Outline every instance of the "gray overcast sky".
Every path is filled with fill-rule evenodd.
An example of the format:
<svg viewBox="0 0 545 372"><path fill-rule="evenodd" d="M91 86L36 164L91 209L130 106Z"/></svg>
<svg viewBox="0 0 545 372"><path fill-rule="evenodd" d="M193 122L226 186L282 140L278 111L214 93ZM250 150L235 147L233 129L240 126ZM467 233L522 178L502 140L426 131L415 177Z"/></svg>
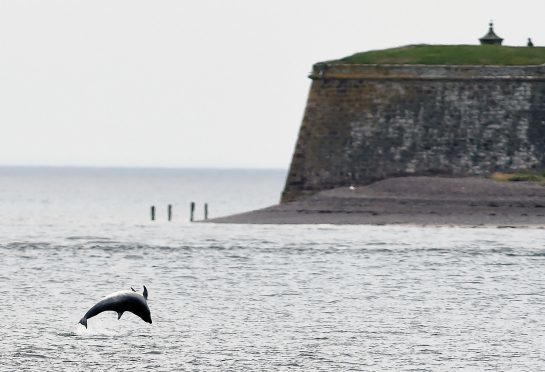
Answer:
<svg viewBox="0 0 545 372"><path fill-rule="evenodd" d="M532 37L536 45L545 45L544 1L533 1L345 0L282 0L270 1L248 0L141 1L91 0L0 0L0 165L60 165L287 168L289 164L303 113L310 82L306 77L313 63L345 56L360 51L420 43L473 44L486 33L489 20L494 19L496 32L510 45L524 45L528 36Z"/></svg>

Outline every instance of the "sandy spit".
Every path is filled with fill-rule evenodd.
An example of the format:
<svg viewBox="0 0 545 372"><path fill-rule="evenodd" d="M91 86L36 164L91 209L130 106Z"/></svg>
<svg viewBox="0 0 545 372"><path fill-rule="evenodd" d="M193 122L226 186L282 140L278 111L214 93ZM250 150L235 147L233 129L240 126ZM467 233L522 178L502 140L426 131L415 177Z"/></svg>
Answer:
<svg viewBox="0 0 545 372"><path fill-rule="evenodd" d="M509 228L510 227L545 227L545 185L529 182L502 182L476 177L453 178L447 177L400 177L383 180L369 185L345 187L324 191L304 199L245 213L208 220L215 223L260 224L354 224L387 225L464 226L475 227L484 226Z"/></svg>

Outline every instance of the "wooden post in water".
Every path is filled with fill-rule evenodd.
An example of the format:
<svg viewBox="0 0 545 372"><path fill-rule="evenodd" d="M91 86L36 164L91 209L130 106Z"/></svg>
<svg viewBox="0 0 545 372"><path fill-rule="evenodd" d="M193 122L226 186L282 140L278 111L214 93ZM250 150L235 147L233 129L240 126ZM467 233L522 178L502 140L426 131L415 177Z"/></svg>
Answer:
<svg viewBox="0 0 545 372"><path fill-rule="evenodd" d="M172 217L172 206L170 203L168 206L168 221L171 221Z"/></svg>
<svg viewBox="0 0 545 372"><path fill-rule="evenodd" d="M151 206L151 220L154 221L155 221L155 206Z"/></svg>
<svg viewBox="0 0 545 372"><path fill-rule="evenodd" d="M204 219L207 220L208 218L208 205L206 202L204 205Z"/></svg>
<svg viewBox="0 0 545 372"><path fill-rule="evenodd" d="M191 202L190 207L190 221L192 222L194 221L194 217L195 203L193 202Z"/></svg>

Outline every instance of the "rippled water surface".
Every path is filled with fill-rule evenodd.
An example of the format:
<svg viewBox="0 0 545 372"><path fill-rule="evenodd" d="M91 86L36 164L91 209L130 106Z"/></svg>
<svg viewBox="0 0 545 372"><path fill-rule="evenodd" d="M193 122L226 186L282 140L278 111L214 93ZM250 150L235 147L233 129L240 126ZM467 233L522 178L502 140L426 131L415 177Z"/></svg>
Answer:
<svg viewBox="0 0 545 372"><path fill-rule="evenodd" d="M0 294L3 300L0 309L0 370L118 370L198 371L297 370L418 371L536 371L545 369L545 231L538 229L478 229L377 226L261 226L190 224L180 218L173 222L147 220L148 195L138 187L133 192L114 176L99 183L103 193L90 188L77 199L60 187L58 176L34 185L15 187L17 175L4 174L0 198L4 223L0 228ZM113 291L147 285L153 324L147 324L128 312L118 321L115 313L107 312L89 320L88 330L76 323L94 302ZM283 174L272 175L266 182L259 173L254 181L272 185L268 194L256 197L242 185L234 194L246 195L245 205L256 205L277 198L275 188L282 183ZM175 182L156 176L165 183L159 200L171 200L170 189L184 189L184 178ZM234 210L242 203L233 195L224 203L225 211ZM63 199L79 211L77 218L65 212ZM223 202L202 191L197 196ZM108 219L94 218L110 210ZM47 200L45 206L28 200ZM81 182L65 175L74 184Z"/></svg>

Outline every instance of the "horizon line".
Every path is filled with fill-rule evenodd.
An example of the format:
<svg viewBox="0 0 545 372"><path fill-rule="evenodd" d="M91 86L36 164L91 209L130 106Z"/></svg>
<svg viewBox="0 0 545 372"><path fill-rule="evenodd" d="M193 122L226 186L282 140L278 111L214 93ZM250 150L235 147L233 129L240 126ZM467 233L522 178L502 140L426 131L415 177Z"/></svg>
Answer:
<svg viewBox="0 0 545 372"><path fill-rule="evenodd" d="M71 165L18 165L0 164L0 168L54 168L58 169L63 168L67 169L74 168L101 169L162 169L169 170L167 169L178 170L270 170L287 171L288 167L283 168L281 167L254 167L232 166L171 166L149 165Z"/></svg>

